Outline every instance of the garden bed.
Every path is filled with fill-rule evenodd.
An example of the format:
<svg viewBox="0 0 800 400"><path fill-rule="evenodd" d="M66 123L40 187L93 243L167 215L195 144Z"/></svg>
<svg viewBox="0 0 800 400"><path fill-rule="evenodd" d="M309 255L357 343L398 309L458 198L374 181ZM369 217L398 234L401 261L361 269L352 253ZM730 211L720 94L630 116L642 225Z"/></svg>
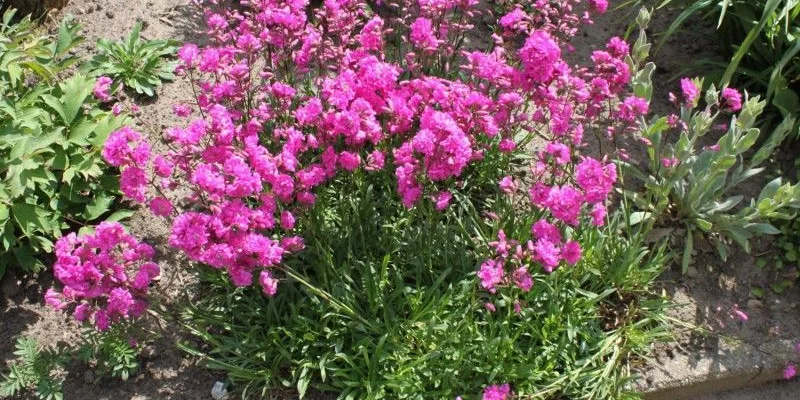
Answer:
<svg viewBox="0 0 800 400"><path fill-rule="evenodd" d="M636 386L648 391L687 381L687 377L671 375L671 371L680 370L703 376L694 379L703 380L736 368L733 363L763 367L766 354L784 362L791 349L763 347L770 343L794 343L800 332L800 321L796 318L800 296L796 288L791 288L779 296L769 291L759 299L751 298L752 287L769 287L774 279L771 270L755 267L755 257L735 252L727 262L721 262L711 246L697 245L694 264L686 276L672 270L662 276L663 291L679 305L668 314L688 326L708 327L712 332L703 337L693 330L681 330L674 342L660 346L646 366L637 365L645 377ZM69 368L64 390L65 399L109 399L120 398L143 399L208 399L213 382L225 379L224 375L204 368L202 360L188 355L174 346L177 341L188 342L191 348L203 345L172 327L163 336L143 351L143 360L141 370L125 382L114 379L96 380L90 369L80 364ZM74 14L83 27L87 41L80 51L88 52L97 38L120 38L127 34L138 20L145 22L143 36L148 38L197 39L196 30L203 21L190 7L178 6L167 0L153 0L144 2L85 0L73 0L59 15ZM80 333L77 324L68 320L63 314L45 307L42 300L43 292L53 284L45 273L39 280L18 280L14 274L7 274L2 283L0 335L7 338L23 335L33 337L41 343L72 342ZM156 247L163 272L159 288L175 297L196 293L196 283L183 281L175 274L188 263L162 240L170 229L165 222L143 213L134 216L130 223L133 233ZM652 109L663 114L671 106L665 98L667 91L679 91L676 83L667 81L697 56L707 54L712 45L706 38L710 36L701 29L690 43L673 40L653 59L661 69L656 72L656 95ZM190 84L180 79L160 88L154 101L146 101L137 120L138 129L153 136L153 143L164 129L177 123L170 107L181 99L192 97ZM603 45L609 37L624 34L626 27L622 12L609 12L576 41L577 55ZM0 342L0 360L12 359L13 341ZM762 255L777 251L767 239L755 247L753 254ZM734 321L728 312L735 304L749 316L746 322ZM656 31L663 28L658 18L652 26ZM769 368L774 369L780 362L773 362ZM736 349L746 349L729 357ZM657 16L669 20L671 15Z"/></svg>

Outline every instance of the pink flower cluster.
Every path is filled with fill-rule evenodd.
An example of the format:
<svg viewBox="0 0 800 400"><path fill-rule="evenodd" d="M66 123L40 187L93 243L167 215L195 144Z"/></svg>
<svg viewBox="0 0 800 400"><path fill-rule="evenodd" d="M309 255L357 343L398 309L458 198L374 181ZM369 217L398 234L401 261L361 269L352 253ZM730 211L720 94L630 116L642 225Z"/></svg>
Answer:
<svg viewBox="0 0 800 400"><path fill-rule="evenodd" d="M141 134L125 127L110 136L103 154L109 163L120 167L122 193L137 202L147 203L156 215L172 218L179 197L193 206L174 217L169 242L192 259L227 271L235 285L245 286L257 281L268 296L277 289L276 271L286 254L303 249L303 239L294 234L297 216L316 203L316 189L338 175L362 169L370 173L386 169L395 176L399 199L409 208L429 199L437 210L446 210L465 175L489 154L516 152L519 134L540 135L553 151L540 154L533 172L538 178L536 204L562 224L576 225L580 213L590 207L595 224L601 224L606 211L602 204L615 180L614 168L586 158L580 165L578 182L554 185L546 181L572 174L572 162L578 159L584 130L610 105L623 104L617 99L629 79L626 42L613 38L605 50L593 54L594 68L572 69L562 58L562 49L579 24L590 22L588 14L578 16L570 1L538 1L535 10L514 9L500 19L503 31L493 37L495 45L491 53L463 45L463 34L473 26L477 0L421 0L387 4L401 10L397 18L366 13L367 3L359 0L330 0L311 10L307 0L241 0L245 12L218 7L213 0L204 2L210 46L184 45L179 51L180 73L189 77L197 88L196 113L184 103L173 109L187 123L165 130L166 152L153 155ZM530 288L533 282L524 262L537 262L552 270L563 260L574 264L581 253L576 242L552 236L536 238L513 252L519 265L509 274L521 288ZM383 50L389 32L407 32L408 44L397 54ZM487 267L487 283L509 263L502 255L493 270ZM499 182L510 195L519 188L513 177ZM605 11L605 1L591 2L592 11ZM527 37L521 47L515 48L515 36Z"/></svg>
<svg viewBox="0 0 800 400"><path fill-rule="evenodd" d="M492 385L485 388L483 394L482 400L507 400L509 397L511 392L510 385L507 383L500 385Z"/></svg>
<svg viewBox="0 0 800 400"><path fill-rule="evenodd" d="M146 300L149 284L161 273L158 265L153 262L154 250L148 245L140 242L126 232L120 224L116 223L103 222L96 227L94 233L78 237L73 233L59 239L55 245L56 262L54 266L54 276L64 285L61 291L50 288L45 295L46 302L55 309L62 310L75 305L72 314L75 319L82 322L92 321L97 329L103 331L115 322L142 315L148 304Z"/></svg>
<svg viewBox="0 0 800 400"><path fill-rule="evenodd" d="M113 82L111 78L105 76L101 76L97 78L93 91L95 97L102 102L107 102L111 101L111 96L110 92L111 90L111 86Z"/></svg>

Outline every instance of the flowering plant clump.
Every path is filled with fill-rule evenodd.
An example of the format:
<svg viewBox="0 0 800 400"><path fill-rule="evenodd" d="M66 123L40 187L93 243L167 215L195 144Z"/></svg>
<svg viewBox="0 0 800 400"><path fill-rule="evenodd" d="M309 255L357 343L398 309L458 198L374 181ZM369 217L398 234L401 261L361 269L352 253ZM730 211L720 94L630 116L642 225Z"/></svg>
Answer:
<svg viewBox="0 0 800 400"><path fill-rule="evenodd" d="M105 331L113 324L122 320L142 315L147 306L147 295L149 284L161 273L158 265L153 262L154 250L125 232L123 227L117 223L103 222L96 227L94 233L78 237L73 233L58 240L55 246L56 260L54 267L54 276L65 286L60 291L50 288L45 295L46 302L55 309L62 310L75 305L72 314L75 319L82 322L92 322L98 330Z"/></svg>
<svg viewBox="0 0 800 400"><path fill-rule="evenodd" d="M478 197L480 182L491 182L492 189L511 202L526 187L532 219L525 234L509 238L501 228L481 253L491 253L478 272L481 287L493 294L501 287L533 288L534 274L551 273L565 265L577 265L583 254L578 232L581 227L600 227L606 223L606 204L618 177L614 163L584 154L586 132L602 129L607 136L623 133L649 109L646 98L625 94L633 74L628 43L613 37L603 49L592 52L590 67L572 67L563 59L578 25L591 22L590 12L605 12L606 1L589 1L587 11L579 11L580 0L539 1L533 11L511 3L497 18L499 27L487 45L475 44L466 39L478 15L485 12L476 0L426 0L390 2L376 9L359 0L328 0L315 9L305 0L242 0L239 8L229 8L211 0L199 3L204 9L211 44L202 47L189 43L179 48L177 73L188 78L197 89L194 101L175 105L174 113L186 122L163 132L167 150L156 154L142 133L123 127L110 135L102 155L108 163L121 169L120 188L128 199L148 206L154 214L172 220L169 243L192 260L226 272L234 286L247 287L257 282L265 296L275 296L287 258L305 248L303 219L313 211L323 189L349 177L373 176L389 178L404 209L424 208L446 213L460 195ZM65 299L101 298L107 305L90 309L99 328L143 309L145 291L122 278L102 287L118 292L99 291L97 297L78 292L65 274ZM150 253L142 249L123 261L136 265L151 280ZM495 399L510 397L511 385L486 387L485 397ZM87 256L80 265L91 271L117 264ZM70 241L91 249L97 242L96 236L70 237ZM61 262L67 265L75 259L70 246ZM101 98L109 89L101 84L96 90ZM116 241L133 247L132 237ZM530 165L518 162L531 152ZM501 223L510 215L498 210Z"/></svg>

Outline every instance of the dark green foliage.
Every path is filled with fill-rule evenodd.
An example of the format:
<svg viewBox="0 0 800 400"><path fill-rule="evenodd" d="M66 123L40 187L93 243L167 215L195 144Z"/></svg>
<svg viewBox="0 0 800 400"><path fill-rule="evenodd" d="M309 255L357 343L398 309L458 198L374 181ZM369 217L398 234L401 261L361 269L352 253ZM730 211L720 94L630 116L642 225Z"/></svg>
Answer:
<svg viewBox="0 0 800 400"><path fill-rule="evenodd" d="M69 50L82 40L77 34L79 27L68 20L63 22L55 38L39 36L34 32L29 20L25 19L17 25L10 24L13 12L7 12L0 34L0 161L0 276L8 265L21 267L25 272L37 272L45 267L41 256L52 251L54 241L65 231L79 228L93 221L104 219L119 220L127 215L125 211L109 216L118 191L118 178L103 162L100 152L108 135L126 122L126 118L100 109L92 94L94 79L78 74L64 78L63 71L78 60L68 54Z"/></svg>

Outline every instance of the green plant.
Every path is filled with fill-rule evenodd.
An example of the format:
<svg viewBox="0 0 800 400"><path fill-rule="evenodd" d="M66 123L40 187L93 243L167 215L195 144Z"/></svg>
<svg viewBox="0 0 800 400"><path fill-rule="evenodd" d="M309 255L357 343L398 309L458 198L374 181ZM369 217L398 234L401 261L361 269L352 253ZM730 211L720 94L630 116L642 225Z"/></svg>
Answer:
<svg viewBox="0 0 800 400"><path fill-rule="evenodd" d="M130 328L119 324L115 324L105 331L98 331L90 327L84 330L80 338L82 342L78 348L78 357L84 362L93 364L96 375L101 376L109 374L113 377L126 381L139 366L138 358L138 344L133 337Z"/></svg>
<svg viewBox="0 0 800 400"><path fill-rule="evenodd" d="M548 274L536 273L533 289L517 298L489 294L476 286L475 270L481 259L477 244L493 236L501 226L508 234L530 235L530 219L485 223L470 200L461 196L446 214L422 206L406 213L383 179L363 176L350 178L321 193L313 211L303 223L307 249L285 267L288 278L274 299L267 299L255 288L234 288L221 272L209 268L200 274L208 294L188 308L184 321L189 330L208 344L206 352L184 344L183 349L207 359L209 368L223 370L246 398L278 387L295 387L302 397L309 387L338 392L341 399L368 398L467 398L496 377L515 382L514 391L522 398L630 398L628 363L646 350L651 342L666 335L661 312L665 300L651 295L650 287L664 266L663 247L651 253L636 232L624 232L623 218L615 218L607 229L589 229L579 234L587 252L580 264ZM485 303L492 302L496 312L487 311ZM515 301L520 305L520 314L515 314Z"/></svg>
<svg viewBox="0 0 800 400"><path fill-rule="evenodd" d="M54 240L61 236L63 230L79 228L104 216L116 221L130 214L125 210L110 216L118 189L117 176L106 168L100 153L107 135L126 123L127 118L102 110L91 94L95 79L78 74L55 81L65 69L77 60L66 56L67 51L82 40L77 36L78 26L67 20L61 26L55 39L37 36L25 18L18 27L5 23L0 35L0 163L0 276L9 265L17 265L27 272L37 272L45 267L40 257L52 250ZM10 21L13 11L4 15L4 21Z"/></svg>
<svg viewBox="0 0 800 400"><path fill-rule="evenodd" d="M720 41L731 61L727 63L703 62L707 65L718 67L719 85L725 86L734 84L765 95L764 99L772 104L783 117L797 116L800 112L800 39L800 0L663 0L658 3L658 8L673 6L682 10L660 38L657 49L661 48L666 41L676 33L690 17L697 15L716 24ZM620 7L640 5L643 0L634 0L623 3ZM769 113L765 117L767 121L776 119L778 113Z"/></svg>
<svg viewBox="0 0 800 400"><path fill-rule="evenodd" d="M23 91L27 79L32 77L50 83L55 83L60 73L79 61L78 56L70 55L69 51L82 42L83 38L78 35L79 25L67 18L63 21L55 38L39 35L36 30L36 26L32 21L30 16L26 16L18 21L14 22L16 10L10 9L3 13L0 29L0 89L5 93L9 90Z"/></svg>
<svg viewBox="0 0 800 400"><path fill-rule="evenodd" d="M794 217L794 209L800 208L800 185L784 183L780 177L766 184L758 196L743 207L736 208L745 200L744 195L735 194L736 186L765 170L760 165L766 161L794 127L796 121L786 118L752 156L745 155L756 143L761 131L754 127L766 104L758 98L747 99L740 113L731 117L727 129L714 146L702 147L703 137L715 129L715 121L726 117L728 112L720 107L719 94L713 85L706 92L707 108L695 111L693 105L682 105L679 123L670 123L668 117L655 118L641 128L641 137L653 144L648 148L646 172L640 171L633 163L621 163L629 173L645 184L641 192L626 192L641 210L632 215L631 223L638 223L646 219L652 219L654 224L665 226L684 226L685 232L682 266L685 272L690 261L695 235L704 235L712 238L723 261L727 258L729 241L736 242L749 253L749 239L756 235L780 233L769 221L775 219L790 219ZM669 141L670 135L677 135L676 142ZM701 86L703 82L695 81L693 85Z"/></svg>
<svg viewBox="0 0 800 400"><path fill-rule="evenodd" d="M19 337L16 343L16 350L13 354L17 356L16 360L10 364L8 373L3 375L0 384L0 396L14 396L22 393L27 390L34 390L38 399L45 400L59 400L63 399L62 387L63 377L58 376L59 370L63 369L69 360L69 355L60 347L50 348L52 347L41 348L35 339L23 337Z"/></svg>
<svg viewBox="0 0 800 400"><path fill-rule="evenodd" d="M99 52L87 65L88 70L95 76L104 75L123 82L126 87L133 89L137 93L153 97L155 89L164 81L174 81L174 72L177 62L168 60L177 50L176 42L169 40L142 40L140 35L142 28L142 23L138 22L125 40L121 42L114 42L104 39L97 40L97 48Z"/></svg>

